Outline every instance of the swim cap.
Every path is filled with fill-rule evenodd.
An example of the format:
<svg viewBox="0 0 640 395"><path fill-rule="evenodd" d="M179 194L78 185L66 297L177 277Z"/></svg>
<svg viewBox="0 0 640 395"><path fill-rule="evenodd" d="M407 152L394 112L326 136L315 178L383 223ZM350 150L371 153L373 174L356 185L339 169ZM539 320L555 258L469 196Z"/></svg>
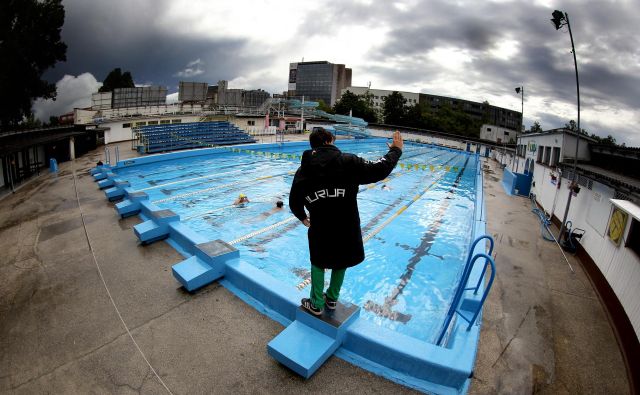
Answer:
<svg viewBox="0 0 640 395"><path fill-rule="evenodd" d="M246 195L241 193L239 196L239 198L245 198L246 196Z"/></svg>

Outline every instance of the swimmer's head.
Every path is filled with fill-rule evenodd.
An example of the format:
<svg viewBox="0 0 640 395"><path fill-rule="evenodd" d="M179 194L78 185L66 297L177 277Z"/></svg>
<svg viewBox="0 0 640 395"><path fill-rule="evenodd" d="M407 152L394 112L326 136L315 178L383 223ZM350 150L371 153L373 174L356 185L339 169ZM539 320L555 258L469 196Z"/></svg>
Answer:
<svg viewBox="0 0 640 395"><path fill-rule="evenodd" d="M241 193L241 195L240 193L238 197L241 198L239 199L246 198L246 195Z"/></svg>

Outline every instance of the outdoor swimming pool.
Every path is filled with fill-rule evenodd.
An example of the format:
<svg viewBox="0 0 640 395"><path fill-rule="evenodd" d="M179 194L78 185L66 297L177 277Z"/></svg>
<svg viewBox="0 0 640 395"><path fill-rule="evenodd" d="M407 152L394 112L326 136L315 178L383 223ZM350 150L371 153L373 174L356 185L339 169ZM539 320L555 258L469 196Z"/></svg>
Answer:
<svg viewBox="0 0 640 395"><path fill-rule="evenodd" d="M407 143L399 165L385 181L361 187L358 199L367 259L363 263L349 270L344 283L341 298L364 308L362 317L376 324L433 343L447 312L471 242L475 205L475 178L478 164L474 155L423 145ZM117 171L118 177L128 180L134 190L146 192L153 203L164 209L169 209L180 215L181 221L198 233L211 240L221 239L237 247L244 260L281 281L284 286L308 290L309 260L305 227L291 214L286 205L293 175L300 162L301 147L274 146L270 149L249 152L227 152L214 156L188 158L127 168ZM358 140L336 144L343 150L374 160L386 153L386 143ZM232 204L240 193L246 194L251 202L242 208ZM275 206L276 200L284 200L285 207L279 211ZM253 237L251 233L265 228L271 228Z"/></svg>
<svg viewBox="0 0 640 395"><path fill-rule="evenodd" d="M432 145L407 142L398 166L385 180L360 187L358 200L366 257L365 261L347 272L340 299L360 307L359 316L347 329L336 355L374 372L418 389L440 393L464 393L473 370L479 335L479 320L469 325L451 310L452 305L472 315L481 305L480 296L471 291L463 291L460 282L473 247L473 254L485 252L485 243L472 246L472 241L484 233L484 216L479 158L476 154ZM302 153L308 146L307 141L281 144L257 144L194 150L147 156L118 162L117 166L97 170L96 180L104 179L114 187L104 191L109 199L121 192L126 199L115 207L122 216L138 213L144 221L134 228L142 242L146 234L161 235L187 259L174 266L174 276L179 265L200 270L203 250L219 239L238 250L214 275L223 285L259 310L286 326L296 320L300 298L308 296L310 280L307 230L288 210L288 193ZM387 152L386 139L338 140L337 147L374 161ZM483 275L482 264L465 272L469 279L465 286L475 285ZM232 205L239 194L246 194L251 201L242 207ZM283 210L276 207L278 199L285 203Z"/></svg>

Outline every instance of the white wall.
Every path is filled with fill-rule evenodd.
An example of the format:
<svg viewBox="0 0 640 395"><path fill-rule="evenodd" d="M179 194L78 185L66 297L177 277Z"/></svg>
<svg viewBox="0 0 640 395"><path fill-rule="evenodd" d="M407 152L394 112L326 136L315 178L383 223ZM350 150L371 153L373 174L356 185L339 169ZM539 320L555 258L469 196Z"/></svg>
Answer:
<svg viewBox="0 0 640 395"><path fill-rule="evenodd" d="M116 121L105 122L99 126L107 128L109 129L104 132L105 144L107 144L122 141L128 141L132 139L131 127L125 127L122 125L129 124L132 126L139 122L158 121L165 119L172 120L177 119L181 120L181 123L196 122L200 120L200 116L171 116L173 117L159 118L156 117L152 118L140 118Z"/></svg>
<svg viewBox="0 0 640 395"><path fill-rule="evenodd" d="M516 131L494 125L486 124L482 124L480 132L480 139L496 142L500 141L502 143L508 143L512 138L515 143L518 135Z"/></svg>
<svg viewBox="0 0 640 395"><path fill-rule="evenodd" d="M371 89L364 87L356 87L353 86L342 89L340 93L342 95L348 90L353 93L357 95L363 95L368 92L374 96L373 101L374 107L378 109L382 108L384 104L383 96L384 97L388 96L394 92L393 90ZM411 106L419 102L419 95L418 93L399 91L407 101L406 104ZM375 97L379 97L376 99Z"/></svg>
<svg viewBox="0 0 640 395"><path fill-rule="evenodd" d="M612 208L612 204L609 199L614 198L615 190L605 185L592 180L592 188L581 186L580 192L572 199L567 219L571 221L574 228L580 228L585 230L585 234L580 243L598 267L617 296L633 326L637 336L640 338L640 258L632 251L624 246L624 242L617 246L606 236L607 227ZM563 178L559 189L551 183L550 173L552 169L535 163L534 177L535 185L532 189L545 212L551 213L555 199L553 214L562 221L568 198L570 180ZM628 236L631 221L629 218L624 235L624 239Z"/></svg>
<svg viewBox="0 0 640 395"><path fill-rule="evenodd" d="M576 137L571 135L565 134L565 139L563 152L561 154L566 160L575 158L576 141L579 141ZM578 160L590 160L590 152L588 146L588 142L581 138L578 147Z"/></svg>
<svg viewBox="0 0 640 395"><path fill-rule="evenodd" d="M259 130L265 130L265 117L253 117L249 118L239 117L235 117L232 122L239 128L245 131L250 132L250 131L255 132ZM249 125L249 121L253 121L255 125Z"/></svg>

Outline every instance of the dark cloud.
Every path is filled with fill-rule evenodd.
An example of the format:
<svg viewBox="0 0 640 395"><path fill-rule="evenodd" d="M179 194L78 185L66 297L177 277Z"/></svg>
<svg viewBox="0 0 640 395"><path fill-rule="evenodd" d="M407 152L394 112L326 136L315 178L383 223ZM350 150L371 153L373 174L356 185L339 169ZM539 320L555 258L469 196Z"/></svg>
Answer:
<svg viewBox="0 0 640 395"><path fill-rule="evenodd" d="M377 88L423 91L428 87L430 93L447 95L452 91L433 81L451 81L468 86L467 90L454 93L459 98L514 97L512 108L519 109L515 86L525 85L525 125L537 120L546 128L562 127L568 120L560 115L576 103L575 75L569 35L566 27L556 32L550 21L552 9L523 0L507 2L426 0L399 6L394 2L361 2L332 0L316 6L300 5L314 9L306 13L300 24L281 42L269 42L261 37L260 31L270 26L239 26L234 39L214 39L195 34L185 35L187 19L167 14L172 0L109 1L65 0L67 18L62 35L68 46L67 61L48 73L49 80L58 81L64 74L77 75L90 71L100 82L115 66L132 72L136 82L166 85L172 93L176 88L180 71L191 80L214 83L220 79L247 81L265 84L246 88L264 88L275 92L286 91L287 59L279 52L299 48L301 56L310 52L318 57L318 48L306 48L308 42L322 42L326 36L337 49L343 44L331 34L342 27L362 27L370 30L379 42L361 44L371 48L364 59L352 65L354 82L371 78ZM578 59L583 113L588 114L611 108L623 111L627 117L640 105L640 36L635 33L640 15L640 3L631 1L567 0L562 6L570 15ZM448 69L429 58L430 51L439 48L455 48L470 57L456 68ZM607 130L607 119L616 124L615 112L602 112L604 119L584 118L588 128ZM495 50L504 42L516 42L518 51L512 56L495 56ZM640 145L640 138L634 135L632 121L628 127L623 126L611 131ZM545 107L527 110L527 102L545 103ZM332 59L330 49L325 59L338 63L347 63L342 59ZM175 17L176 30L165 25ZM282 80L277 79L276 68L282 69Z"/></svg>
<svg viewBox="0 0 640 395"><path fill-rule="evenodd" d="M157 26L156 21L162 17L167 1L145 1L127 2L123 1L95 2L75 0L64 2L66 13L66 19L62 34L64 40L68 46L67 62L59 64L45 75L51 81L57 81L66 74L77 75L89 71L101 82L111 70L118 67L131 72L137 84L155 84L167 86L170 92L175 91L180 80L191 80L207 82L214 84L221 79L231 80L254 68L258 59L240 55L247 42L243 39L214 40L209 38L187 37ZM180 77L178 73L185 70L189 63L200 59L201 74Z"/></svg>

